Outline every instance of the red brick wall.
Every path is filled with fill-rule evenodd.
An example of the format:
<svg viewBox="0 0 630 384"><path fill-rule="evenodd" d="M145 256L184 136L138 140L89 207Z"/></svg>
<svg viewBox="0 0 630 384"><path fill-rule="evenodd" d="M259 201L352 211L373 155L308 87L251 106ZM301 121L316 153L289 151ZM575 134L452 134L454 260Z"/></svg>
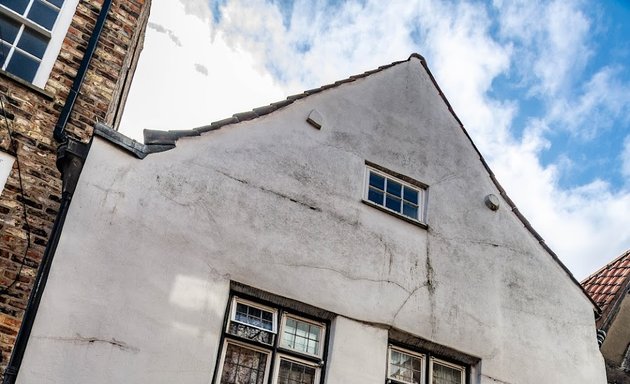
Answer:
<svg viewBox="0 0 630 384"><path fill-rule="evenodd" d="M10 290L0 296L0 369L3 373L9 359L38 266L41 259L59 206L61 186L60 175L55 166L56 146L52 133L81 61L104 0L80 0L59 55L44 89L39 90L0 71L0 94L6 96L5 107L9 120L9 127L13 132L13 147L10 140L4 119L0 110L0 150L16 156L20 165L23 188L19 184L17 161L0 196L0 291L11 284L18 275L27 246L27 228L30 228L30 245L17 281ZM119 104L124 103L124 90L129 86L137 44L142 41L151 0L114 0L111 7L98 45L66 128L68 134L85 142L89 140L95 121L101 121L111 124L115 118ZM25 207L28 226L24 220Z"/></svg>

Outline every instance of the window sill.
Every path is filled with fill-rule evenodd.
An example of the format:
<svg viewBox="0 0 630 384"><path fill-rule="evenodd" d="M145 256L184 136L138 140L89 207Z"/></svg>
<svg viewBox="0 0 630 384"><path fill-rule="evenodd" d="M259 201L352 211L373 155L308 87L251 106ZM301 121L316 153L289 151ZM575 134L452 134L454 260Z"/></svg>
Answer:
<svg viewBox="0 0 630 384"><path fill-rule="evenodd" d="M379 210L383 212L391 215L397 218L419 227L424 229L428 229L428 225L424 223L418 221L397 213L377 204L374 203L368 200L362 199L362 203Z"/></svg>
<svg viewBox="0 0 630 384"><path fill-rule="evenodd" d="M49 100L54 100L54 95L40 87L36 86L31 83L20 78L6 71L0 69L0 75L13 81L41 95Z"/></svg>

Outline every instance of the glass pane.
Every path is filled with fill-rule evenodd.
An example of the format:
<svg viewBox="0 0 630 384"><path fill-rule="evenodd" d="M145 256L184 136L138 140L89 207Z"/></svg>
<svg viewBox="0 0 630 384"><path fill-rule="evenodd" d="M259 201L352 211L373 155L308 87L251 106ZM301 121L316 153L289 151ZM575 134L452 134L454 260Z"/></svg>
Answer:
<svg viewBox="0 0 630 384"><path fill-rule="evenodd" d="M18 32L21 25L17 22L1 14L0 15L0 39L5 41L9 43L13 43L14 42Z"/></svg>
<svg viewBox="0 0 630 384"><path fill-rule="evenodd" d="M313 367L303 364L283 359L281 359L278 375L278 384L313 384L315 379L316 369Z"/></svg>
<svg viewBox="0 0 630 384"><path fill-rule="evenodd" d="M58 11L40 0L35 0L31 7L27 16L27 18L51 31L57 17Z"/></svg>
<svg viewBox="0 0 630 384"><path fill-rule="evenodd" d="M432 367L433 371L432 376L432 384L462 384L462 371L457 369L442 365L434 362Z"/></svg>
<svg viewBox="0 0 630 384"><path fill-rule="evenodd" d="M46 0L50 3L60 8L61 8L62 5L64 0Z"/></svg>
<svg viewBox="0 0 630 384"><path fill-rule="evenodd" d="M264 376L266 365L267 355L263 353L243 347L229 343L227 346L220 384L263 384Z"/></svg>
<svg viewBox="0 0 630 384"><path fill-rule="evenodd" d="M377 188L381 190L384 190L385 178L373 172L370 172L370 180L369 185Z"/></svg>
<svg viewBox="0 0 630 384"><path fill-rule="evenodd" d="M403 214L414 219L418 219L418 207L405 202L403 205Z"/></svg>
<svg viewBox="0 0 630 384"><path fill-rule="evenodd" d="M317 342L311 341L309 341L307 345L307 349L306 352L313 355L317 354Z"/></svg>
<svg viewBox="0 0 630 384"><path fill-rule="evenodd" d="M19 51L15 51L12 56L8 66L6 70L11 73L29 82L32 82L39 66L39 62L34 59L27 56Z"/></svg>
<svg viewBox="0 0 630 384"><path fill-rule="evenodd" d="M47 46L48 40L43 36L37 33L29 28L25 28L21 36L17 46L22 49L29 53L39 58L42 58Z"/></svg>
<svg viewBox="0 0 630 384"><path fill-rule="evenodd" d="M10 51L11 47L4 43L0 44L0 67L2 67L4 65L6 58L8 55Z"/></svg>
<svg viewBox="0 0 630 384"><path fill-rule="evenodd" d="M404 199L417 205L418 203L418 191L406 186L404 188Z"/></svg>
<svg viewBox="0 0 630 384"><path fill-rule="evenodd" d="M298 321L296 335L303 337L306 337L309 331L309 324L304 322Z"/></svg>
<svg viewBox="0 0 630 384"><path fill-rule="evenodd" d="M22 15L24 12L28 4L29 0L0 0L0 4L4 5L4 6L9 8Z"/></svg>
<svg viewBox="0 0 630 384"><path fill-rule="evenodd" d="M387 191L388 193L396 196L401 197L402 186L401 184L394 181L388 179L387 184Z"/></svg>
<svg viewBox="0 0 630 384"><path fill-rule="evenodd" d="M386 207L393 210L397 212L401 212L401 200L397 198L387 195L386 200Z"/></svg>
<svg viewBox="0 0 630 384"><path fill-rule="evenodd" d="M295 334L296 330L295 331L296 326L296 322L294 319L288 318L287 317L285 328L286 333L291 334Z"/></svg>
<svg viewBox="0 0 630 384"><path fill-rule="evenodd" d="M368 200L383 206L383 203L384 193L371 188L369 188L368 193Z"/></svg>

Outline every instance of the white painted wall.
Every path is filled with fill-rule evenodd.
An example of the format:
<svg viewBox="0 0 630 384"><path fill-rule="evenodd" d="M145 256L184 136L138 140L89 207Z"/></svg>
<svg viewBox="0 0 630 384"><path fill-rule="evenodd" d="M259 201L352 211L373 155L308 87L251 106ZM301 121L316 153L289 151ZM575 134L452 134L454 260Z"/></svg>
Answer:
<svg viewBox="0 0 630 384"><path fill-rule="evenodd" d="M272 114L197 137L178 140L177 149L136 160L104 140L95 139L73 200L18 381L22 383L210 383L215 363L230 279L316 306L362 323L336 319L326 383L383 383L387 342L382 327L391 326L482 359L473 383L605 383L604 365L596 344L593 311L588 300L521 224L503 201L497 213L486 208L482 199L489 193L498 194L478 156L443 102L417 58L408 62L301 100ZM361 203L365 159L429 184L428 231ZM314 107L324 116L326 124L318 131L304 121ZM361 370L361 381L350 380L351 370ZM369 365L360 359L369 349Z"/></svg>

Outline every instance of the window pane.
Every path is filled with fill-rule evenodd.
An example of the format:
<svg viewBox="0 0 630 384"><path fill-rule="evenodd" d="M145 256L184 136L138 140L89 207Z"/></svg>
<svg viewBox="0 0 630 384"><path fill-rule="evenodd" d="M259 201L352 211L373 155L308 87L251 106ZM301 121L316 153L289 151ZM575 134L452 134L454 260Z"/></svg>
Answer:
<svg viewBox="0 0 630 384"><path fill-rule="evenodd" d="M60 8L61 8L62 5L64 0L46 0L50 3Z"/></svg>
<svg viewBox="0 0 630 384"><path fill-rule="evenodd" d="M237 303L236 306L235 320L246 324L265 329L271 331L273 330L273 315L270 311L266 311L262 309L241 303Z"/></svg>
<svg viewBox="0 0 630 384"><path fill-rule="evenodd" d="M28 4L29 0L0 0L0 4L1 4L9 8L22 15L24 12Z"/></svg>
<svg viewBox="0 0 630 384"><path fill-rule="evenodd" d="M220 384L263 384L267 358L267 354L229 343L228 342L227 346Z"/></svg>
<svg viewBox="0 0 630 384"><path fill-rule="evenodd" d="M418 384L422 382L422 358L391 349L390 351L389 372L389 378L408 383L416 383Z"/></svg>
<svg viewBox="0 0 630 384"><path fill-rule="evenodd" d="M369 188L368 193L368 200L383 206L383 201L384 193L371 188Z"/></svg>
<svg viewBox="0 0 630 384"><path fill-rule="evenodd" d="M417 205L418 203L418 191L406 186L404 188L404 199Z"/></svg>
<svg viewBox="0 0 630 384"><path fill-rule="evenodd" d="M310 329L309 339L317 341L319 340L320 331L320 327L316 326L311 326Z"/></svg>
<svg viewBox="0 0 630 384"><path fill-rule="evenodd" d="M387 195L386 200L386 207L393 210L397 212L401 212L401 200L390 195Z"/></svg>
<svg viewBox="0 0 630 384"><path fill-rule="evenodd" d="M20 24L13 20L1 14L0 15L0 39L5 41L9 43L13 43L14 42L20 27Z"/></svg>
<svg viewBox="0 0 630 384"><path fill-rule="evenodd" d="M47 46L48 40L43 36L37 33L29 28L25 28L21 36L17 46L22 49L29 53L39 58L42 58Z"/></svg>
<svg viewBox="0 0 630 384"><path fill-rule="evenodd" d="M401 197L402 186L401 184L394 181L388 179L387 184L387 192L398 197Z"/></svg>
<svg viewBox="0 0 630 384"><path fill-rule="evenodd" d="M297 325L297 330L296 335L300 336L301 337L306 337L308 333L309 325L308 323L303 322L299 321Z"/></svg>
<svg viewBox="0 0 630 384"><path fill-rule="evenodd" d="M10 51L11 47L4 43L3 43L1 44L0 45L0 67L2 67L3 66L8 55Z"/></svg>
<svg viewBox="0 0 630 384"><path fill-rule="evenodd" d="M7 71L27 81L32 82L38 68L39 62L34 59L27 56L17 51L15 51L12 56L8 66L7 67Z"/></svg>
<svg viewBox="0 0 630 384"><path fill-rule="evenodd" d="M414 219L418 219L418 209L417 207L405 202L403 205L403 214Z"/></svg>
<svg viewBox="0 0 630 384"><path fill-rule="evenodd" d="M281 359L278 375L278 384L314 384L316 372L316 368L296 362Z"/></svg>
<svg viewBox="0 0 630 384"><path fill-rule="evenodd" d="M385 178L373 172L370 172L370 186L372 186L381 190L384 190Z"/></svg>
<svg viewBox="0 0 630 384"><path fill-rule="evenodd" d="M27 16L27 18L51 31L57 17L58 12L59 11L55 9L44 3L40 0L35 0L31 7Z"/></svg>
<svg viewBox="0 0 630 384"><path fill-rule="evenodd" d="M462 384L462 374L461 370L456 369L434 362L432 367L433 371L432 376L432 384Z"/></svg>

